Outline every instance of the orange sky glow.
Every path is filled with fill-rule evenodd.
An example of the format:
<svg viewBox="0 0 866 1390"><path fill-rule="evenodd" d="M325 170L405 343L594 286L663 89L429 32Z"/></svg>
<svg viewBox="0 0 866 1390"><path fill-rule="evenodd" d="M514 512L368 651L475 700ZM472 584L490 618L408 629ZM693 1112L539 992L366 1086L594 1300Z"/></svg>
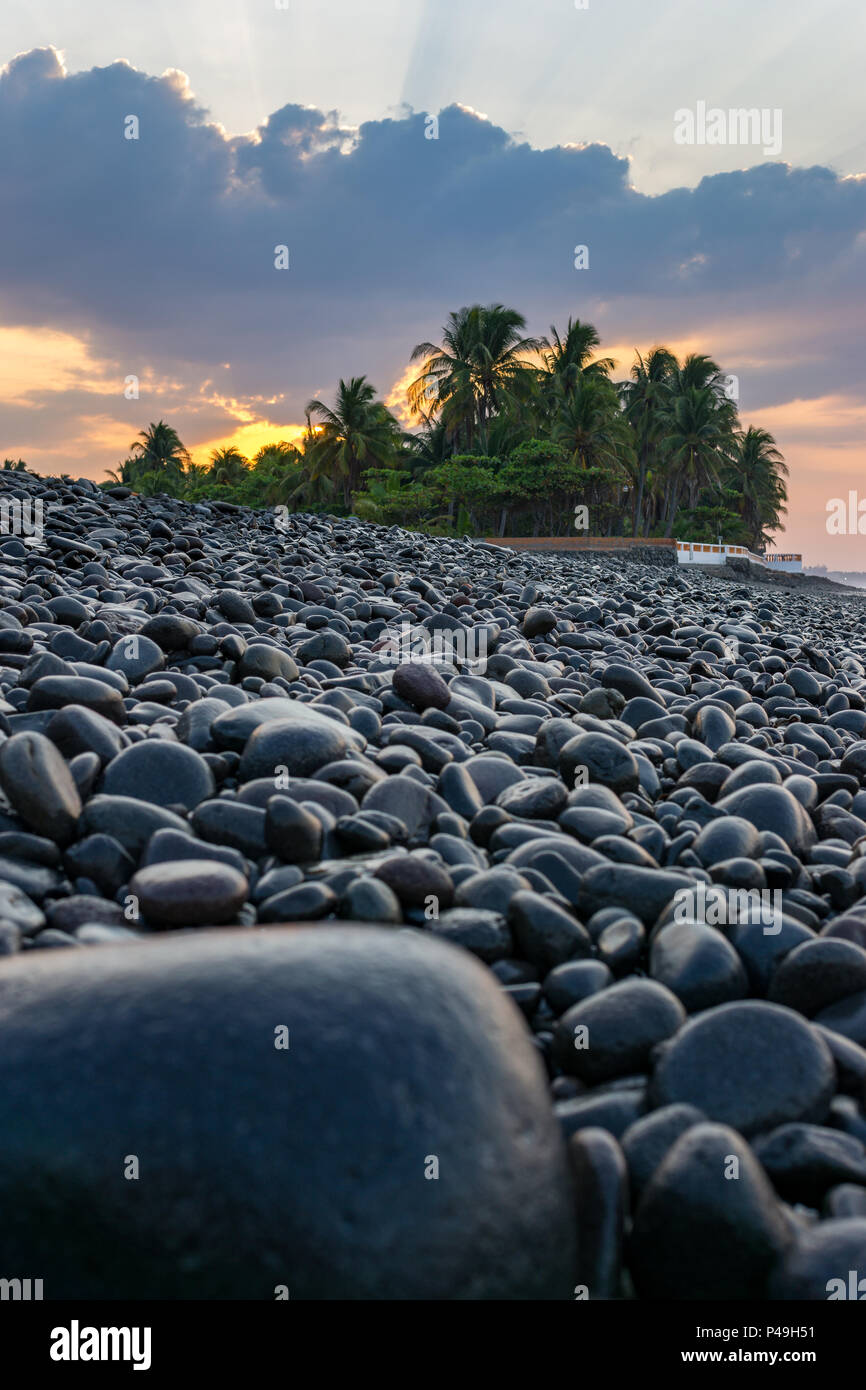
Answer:
<svg viewBox="0 0 866 1390"><path fill-rule="evenodd" d="M124 397L125 376L121 365L101 360L89 344L70 334L46 328L0 327L0 356L4 362L0 403L20 407L21 435L2 441L5 456L23 457L37 473L71 472L99 480L126 456L136 433L152 419L165 418L176 424L196 463L206 463L213 449L233 444L249 459L265 444L277 440L299 443L306 423L284 418L278 400L237 400L213 380L192 385L151 374L140 378L138 399ZM866 405L850 396L829 395L810 399L794 398L784 403L741 412L744 424L760 424L774 435L789 465L789 513L785 532L776 537L778 549L803 551L807 563L823 563L834 569L863 566L861 536L825 536L821 521L832 498L846 496L862 477L862 441L866 427ZM679 357L722 340L714 355L723 362L736 360L725 352L726 325L717 324L714 331L665 340ZM408 410L405 391L418 372L418 363L408 363L383 396L405 429L417 423ZM766 325L751 343L740 324L736 365L741 374L765 360ZM34 447L25 432L33 410L40 415L59 412L57 435ZM625 341L602 346L601 352L616 359L616 376L626 376L635 348ZM68 422L62 419L65 400L71 406Z"/></svg>

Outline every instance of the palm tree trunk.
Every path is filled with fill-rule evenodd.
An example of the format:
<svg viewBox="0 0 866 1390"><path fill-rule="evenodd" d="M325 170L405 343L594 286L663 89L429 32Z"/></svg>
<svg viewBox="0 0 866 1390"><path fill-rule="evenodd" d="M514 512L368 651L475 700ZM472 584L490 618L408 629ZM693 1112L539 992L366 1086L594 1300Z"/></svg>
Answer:
<svg viewBox="0 0 866 1390"><path fill-rule="evenodd" d="M665 537L670 537L672 533L672 528L676 513L680 488L678 478L671 479L669 511L666 518L665 533Z"/></svg>
<svg viewBox="0 0 866 1390"><path fill-rule="evenodd" d="M643 498L648 464L648 457L646 451L642 449L641 453L638 483L634 500L632 534L636 537L639 533L642 517Z"/></svg>

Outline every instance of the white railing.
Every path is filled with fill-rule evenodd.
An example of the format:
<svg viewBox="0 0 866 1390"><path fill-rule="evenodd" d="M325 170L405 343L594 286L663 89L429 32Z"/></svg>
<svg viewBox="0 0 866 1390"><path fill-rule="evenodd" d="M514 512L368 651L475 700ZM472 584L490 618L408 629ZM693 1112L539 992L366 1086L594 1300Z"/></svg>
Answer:
<svg viewBox="0 0 866 1390"><path fill-rule="evenodd" d="M742 546L736 545L701 543L688 541L677 541L677 564L723 565L731 555L744 558L762 567L789 572L802 572L802 554L780 554L774 553L764 556L759 555Z"/></svg>

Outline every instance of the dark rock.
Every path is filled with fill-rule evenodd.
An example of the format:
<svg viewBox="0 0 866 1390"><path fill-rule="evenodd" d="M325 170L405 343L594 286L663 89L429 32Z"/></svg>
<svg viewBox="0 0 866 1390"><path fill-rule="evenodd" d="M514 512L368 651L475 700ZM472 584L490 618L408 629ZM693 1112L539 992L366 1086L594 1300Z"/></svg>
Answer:
<svg viewBox="0 0 866 1390"><path fill-rule="evenodd" d="M556 903L536 892L519 890L512 896L508 905L508 915L521 955L546 972L568 960L590 956L592 949L591 939L582 924Z"/></svg>
<svg viewBox="0 0 866 1390"><path fill-rule="evenodd" d="M554 1031L554 1056L561 1069L591 1085L648 1070L653 1048L676 1033L686 1019L685 1010L673 994L653 981L633 979L621 982L584 999L561 1016Z"/></svg>
<svg viewBox="0 0 866 1390"><path fill-rule="evenodd" d="M702 1109L711 1119L733 1126L746 1136L795 1120L822 1122L835 1089L835 1070L829 1049L821 1036L795 1013L774 1004L753 1000L723 1004L691 1019L658 1055L652 1088L655 1105L686 1103Z"/></svg>
<svg viewBox="0 0 866 1390"><path fill-rule="evenodd" d="M636 1202L673 1144L690 1128L705 1121L704 1113L691 1105L675 1104L657 1109L637 1120L622 1136L622 1148L627 1164L632 1194Z"/></svg>
<svg viewBox="0 0 866 1390"><path fill-rule="evenodd" d="M862 1272L866 1266L866 1218L822 1221L816 1226L803 1232L796 1245L790 1248L775 1269L767 1289L767 1297L776 1300L816 1301L863 1300L866 1296L866 1276Z"/></svg>
<svg viewBox="0 0 866 1390"><path fill-rule="evenodd" d="M0 1128L6 1137L0 1191L4 1214L4 1257L10 1269L37 1269L58 1298L273 1298L275 1285L286 1286L292 1298L570 1298L574 1281L569 1189L561 1144L547 1103L541 1068L520 1024L482 967L428 939L318 927L310 931L202 934L140 945L14 958L7 963L0 1077ZM138 1185L132 1207L122 1176L123 1155L133 1151L157 1181ZM440 1183L429 1183L435 1208L419 1220L416 1187L436 1158ZM199 1189L203 1170L219 1198L219 1221ZM273 1154L279 1154L283 1181L273 1187ZM66 1156L62 1173L44 1155L58 1152ZM64 1212L64 1240L54 1237L59 1212ZM288 1029L288 1051L276 1047L282 1028ZM36 1152L27 1136L51 1136ZM370 1048L389 1065L370 1067ZM321 1125L323 1097L327 1098L329 1123ZM194 1270L182 1253L196 1247ZM300 1046L305 1064L291 1061Z"/></svg>
<svg viewBox="0 0 866 1390"><path fill-rule="evenodd" d="M780 1195L790 1202L798 1202L818 1207L829 1188L843 1182L866 1184L866 1150L856 1138L822 1126L791 1122L755 1140L754 1151Z"/></svg>
<svg viewBox="0 0 866 1390"><path fill-rule="evenodd" d="M48 837L64 846L73 838L82 807L77 788L64 760L54 743L43 735L36 733L20 733L13 736L0 745L0 783L7 798L26 824L39 834Z"/></svg>
<svg viewBox="0 0 866 1390"><path fill-rule="evenodd" d="M560 769L567 787L574 787L578 771L590 784L599 783L618 793L635 790L639 783L638 766L632 753L616 739L604 733L589 732L579 735L565 744L560 753Z"/></svg>
<svg viewBox="0 0 866 1390"><path fill-rule="evenodd" d="M123 750L110 763L103 776L102 791L108 795L130 797L159 806L181 806L191 811L200 803L215 794L216 786L212 771L199 753L190 748L162 740L148 739Z"/></svg>
<svg viewBox="0 0 866 1390"><path fill-rule="evenodd" d="M866 950L844 939L822 938L801 944L784 957L772 975L768 992L769 999L811 1017L850 995L866 989Z"/></svg>
<svg viewBox="0 0 866 1390"><path fill-rule="evenodd" d="M315 815L286 796L276 795L267 802L264 828L265 842L286 863L299 864L317 860L321 852L323 833L322 823Z"/></svg>
<svg viewBox="0 0 866 1390"><path fill-rule="evenodd" d="M217 925L232 920L245 900L248 888L247 879L234 868L205 859L185 859L171 863L159 863L139 870L130 881L129 892L139 899L141 910L147 921L160 926L182 926Z"/></svg>
<svg viewBox="0 0 866 1390"><path fill-rule="evenodd" d="M766 1296L767 1283L776 1265L793 1243L790 1230L770 1183L746 1142L732 1129L719 1124L698 1124L690 1128L676 1141L648 1183L636 1211L629 1247L629 1267L639 1296L655 1299L758 1299Z"/></svg>
<svg viewBox="0 0 866 1390"><path fill-rule="evenodd" d="M418 710L432 708L444 710L450 702L451 693L447 684L440 674L429 662L410 662L399 666L394 670L392 682L394 691L404 700Z"/></svg>
<svg viewBox="0 0 866 1390"><path fill-rule="evenodd" d="M736 951L715 928L692 923L673 923L664 927L655 939L650 950L650 975L664 985L681 1000L687 1012L692 1013L747 996L749 991L746 973Z"/></svg>
<svg viewBox="0 0 866 1390"><path fill-rule="evenodd" d="M577 1241L578 1259L576 1278L590 1299L611 1299L619 1296L625 1223L628 1197L627 1169L621 1149L612 1135L602 1129L584 1128L571 1137L568 1147L577 1211Z"/></svg>

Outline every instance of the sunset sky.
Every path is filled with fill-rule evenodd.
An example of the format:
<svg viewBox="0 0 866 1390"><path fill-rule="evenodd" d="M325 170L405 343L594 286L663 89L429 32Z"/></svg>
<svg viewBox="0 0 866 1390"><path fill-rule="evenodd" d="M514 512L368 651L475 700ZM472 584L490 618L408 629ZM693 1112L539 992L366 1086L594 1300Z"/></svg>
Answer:
<svg viewBox="0 0 866 1390"><path fill-rule="evenodd" d="M523 311L534 334L575 316L595 322L619 378L627 375L635 350L661 341L676 351L707 351L738 379L741 416L772 431L791 468L788 528L776 544L832 568L866 569L866 536L828 536L827 503L859 487L865 500L866 133L861 119L866 16L862 0L734 0L722 7L690 0L532 0L246 0L40 0L3 0L0 26L0 455L25 458L37 471L103 476L151 419L166 418L200 460L218 443L235 442L245 452L298 431L310 396L330 399L338 378L364 374L397 407L412 345L437 335L449 311L469 302L500 300ZM674 114L699 105L780 112L781 152L767 160L760 144L679 144ZM589 269L574 268L574 246L589 246ZM279 245L289 247L289 270L273 265ZM138 378L138 400L123 394L129 377ZM138 139L125 138L135 116Z"/></svg>

